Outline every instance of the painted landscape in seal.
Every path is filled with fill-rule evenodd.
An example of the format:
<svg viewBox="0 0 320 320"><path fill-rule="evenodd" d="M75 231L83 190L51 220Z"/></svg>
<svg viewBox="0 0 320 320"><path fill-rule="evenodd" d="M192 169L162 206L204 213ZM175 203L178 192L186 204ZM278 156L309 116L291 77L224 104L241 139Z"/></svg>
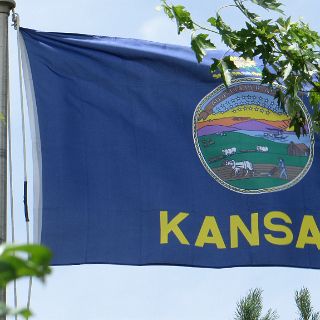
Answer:
<svg viewBox="0 0 320 320"><path fill-rule="evenodd" d="M255 79L253 82L236 82L227 89L222 85L206 96L198 105L194 115L194 140L198 154L207 171L220 183L226 187L238 192L249 193L271 192L285 189L295 184L305 175L311 165L313 157L313 136L309 118L306 108L302 105L308 123L305 129L307 134L298 138L290 126L290 118L278 104L274 97L276 90L258 83Z"/></svg>

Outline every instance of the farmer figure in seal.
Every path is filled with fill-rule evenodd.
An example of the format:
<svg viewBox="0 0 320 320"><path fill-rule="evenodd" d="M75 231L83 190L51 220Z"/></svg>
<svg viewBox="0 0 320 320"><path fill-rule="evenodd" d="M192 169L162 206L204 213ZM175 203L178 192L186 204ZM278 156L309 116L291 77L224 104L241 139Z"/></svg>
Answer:
<svg viewBox="0 0 320 320"><path fill-rule="evenodd" d="M288 178L286 167L283 159L281 158L280 158L278 166L279 168L280 178L283 178L287 180Z"/></svg>

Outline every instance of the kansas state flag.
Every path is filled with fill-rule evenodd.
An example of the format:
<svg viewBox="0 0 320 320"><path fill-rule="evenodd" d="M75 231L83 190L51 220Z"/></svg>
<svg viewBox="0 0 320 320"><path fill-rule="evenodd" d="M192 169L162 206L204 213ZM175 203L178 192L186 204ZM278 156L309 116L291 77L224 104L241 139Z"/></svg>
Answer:
<svg viewBox="0 0 320 320"><path fill-rule="evenodd" d="M290 126L290 119L273 98L278 88L260 85L261 70L258 63L231 56L239 70L234 70L232 86L226 88L219 77L208 72L211 58L219 58L224 53L212 51L202 64L198 64L190 48L137 40L74 34L48 33L22 29L21 33L22 53L31 127L34 165L35 239L53 249L55 265L98 263L141 265L156 264L210 267L259 266L287 266L311 268L320 268L320 194L319 149L314 135L306 101L301 100L301 107L306 118L306 134L298 139Z"/></svg>

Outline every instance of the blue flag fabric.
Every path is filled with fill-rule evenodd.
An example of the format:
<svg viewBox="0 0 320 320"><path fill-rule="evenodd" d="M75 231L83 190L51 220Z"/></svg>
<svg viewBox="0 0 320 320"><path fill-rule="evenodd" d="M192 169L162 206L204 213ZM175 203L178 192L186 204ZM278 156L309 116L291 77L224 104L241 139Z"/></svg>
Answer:
<svg viewBox="0 0 320 320"><path fill-rule="evenodd" d="M290 127L290 120L274 99L275 89L261 85L258 79L262 69L254 62L232 57L239 70L233 70L233 84L227 89L218 75L211 76L209 69L211 58L220 58L223 52L212 51L202 64L198 64L190 48L137 40L74 34L46 33L22 28L24 66L33 140L35 200L36 215L35 234L39 241L52 249L54 254L53 265L101 263L137 265L157 264L208 267L261 266L287 266L311 268L320 268L320 206L318 200L320 196L319 154L307 108L301 103L306 121L306 135L298 139Z"/></svg>

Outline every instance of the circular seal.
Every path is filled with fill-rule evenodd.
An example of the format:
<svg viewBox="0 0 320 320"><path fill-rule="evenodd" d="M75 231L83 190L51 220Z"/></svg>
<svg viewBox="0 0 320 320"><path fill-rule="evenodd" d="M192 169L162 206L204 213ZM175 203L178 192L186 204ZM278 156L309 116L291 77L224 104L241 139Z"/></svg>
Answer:
<svg viewBox="0 0 320 320"><path fill-rule="evenodd" d="M293 186L303 178L312 165L314 150L314 138L311 120L305 105L300 101L306 120L306 134L298 138L290 125L290 118L278 104L274 96L277 88L261 84L259 79L254 78L234 79L228 89L223 85L219 86L203 98L197 106L193 118L193 134L195 146L199 157L207 172L218 182L225 187L237 192L254 194L284 190Z"/></svg>

